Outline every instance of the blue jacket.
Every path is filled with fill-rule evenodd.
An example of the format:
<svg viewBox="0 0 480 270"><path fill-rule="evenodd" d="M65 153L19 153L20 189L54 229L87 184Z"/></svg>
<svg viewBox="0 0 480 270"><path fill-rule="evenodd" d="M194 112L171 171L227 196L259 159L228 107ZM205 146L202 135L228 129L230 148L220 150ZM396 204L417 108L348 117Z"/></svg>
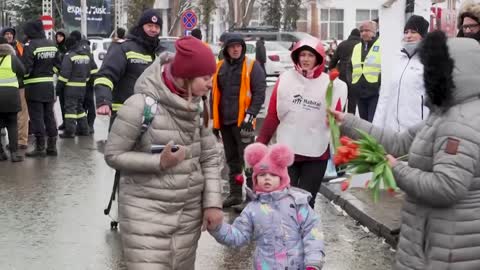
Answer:
<svg viewBox="0 0 480 270"><path fill-rule="evenodd" d="M288 188L280 191L258 194L246 207L232 225L224 223L215 230L210 232L219 243L233 247L240 247L247 244L253 239L256 244L254 260L254 269L261 270L287 269L304 270L306 266L314 266L321 269L324 262L324 244L320 218L308 204L309 193L298 189Z"/></svg>

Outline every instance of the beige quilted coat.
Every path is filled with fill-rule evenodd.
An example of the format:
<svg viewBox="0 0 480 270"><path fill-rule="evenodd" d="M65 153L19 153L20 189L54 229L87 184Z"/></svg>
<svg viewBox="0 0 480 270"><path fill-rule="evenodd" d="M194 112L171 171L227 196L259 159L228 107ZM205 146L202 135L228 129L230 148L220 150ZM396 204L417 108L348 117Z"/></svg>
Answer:
<svg viewBox="0 0 480 270"><path fill-rule="evenodd" d="M201 231L202 209L213 207L222 208L221 187L219 167L220 155L215 146L216 140L210 129L202 127L200 99L195 97L190 103L177 95L171 93L162 81L162 63L158 60L146 69L135 85L135 94L128 99L120 110L109 135L105 151L105 158L108 165L121 171L119 206L120 226L125 259L129 270L194 269L195 254ZM150 144L167 144L170 140L187 147L186 159L175 167L165 170L160 169L160 154L149 154ZM138 142L145 101L143 93L159 101L158 110L151 125Z"/></svg>

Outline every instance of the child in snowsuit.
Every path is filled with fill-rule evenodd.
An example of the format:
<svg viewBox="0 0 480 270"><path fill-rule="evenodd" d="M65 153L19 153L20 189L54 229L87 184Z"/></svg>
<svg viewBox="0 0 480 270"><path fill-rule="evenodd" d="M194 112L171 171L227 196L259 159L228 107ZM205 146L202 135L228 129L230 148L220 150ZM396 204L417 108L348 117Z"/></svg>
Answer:
<svg viewBox="0 0 480 270"><path fill-rule="evenodd" d="M305 270L322 269L324 261L324 245L320 219L308 204L310 193L290 187L290 180L287 168L294 160L294 153L285 145L273 145L270 149L263 144L257 143L248 146L245 150L245 159L247 164L253 168L253 181L254 193L251 201L232 225L225 223L215 228L208 227L209 231L219 243L233 247L240 247L247 244L255 239L256 247L254 258L254 269L261 270L272 269Z"/></svg>

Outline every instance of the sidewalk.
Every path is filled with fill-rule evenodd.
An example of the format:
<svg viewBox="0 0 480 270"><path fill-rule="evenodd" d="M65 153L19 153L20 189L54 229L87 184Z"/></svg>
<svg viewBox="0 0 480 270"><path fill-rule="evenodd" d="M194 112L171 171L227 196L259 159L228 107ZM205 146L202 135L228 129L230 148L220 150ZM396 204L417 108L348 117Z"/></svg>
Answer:
<svg viewBox="0 0 480 270"><path fill-rule="evenodd" d="M377 235L385 238L386 242L394 248L398 241L398 237L400 230L401 218L402 194L391 195L386 192L382 193L378 203L373 202L372 194L367 190L363 188L351 188L346 191L342 192L340 187L340 183L329 183L327 182L322 184L320 191L321 194L338 205L348 214L354 219L367 228L372 232Z"/></svg>

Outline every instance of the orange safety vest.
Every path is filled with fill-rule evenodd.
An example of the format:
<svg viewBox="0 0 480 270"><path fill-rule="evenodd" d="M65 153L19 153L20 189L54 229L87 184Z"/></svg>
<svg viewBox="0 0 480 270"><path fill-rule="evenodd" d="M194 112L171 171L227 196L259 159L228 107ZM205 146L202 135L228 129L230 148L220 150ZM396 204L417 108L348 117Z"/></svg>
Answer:
<svg viewBox="0 0 480 270"><path fill-rule="evenodd" d="M23 53L24 49L22 44L18 41L16 41L16 48L19 54L21 54L18 56L23 56Z"/></svg>
<svg viewBox="0 0 480 270"><path fill-rule="evenodd" d="M255 61L250 59L245 56L243 63L241 79L240 87L239 100L239 107L237 124L240 128L240 126L245 117L247 109L248 109L251 103L250 77ZM221 124L219 107L221 98L221 92L218 86L218 73L224 61L223 59L217 63L217 69L215 74L213 78L212 101L212 106L213 128L220 129Z"/></svg>

